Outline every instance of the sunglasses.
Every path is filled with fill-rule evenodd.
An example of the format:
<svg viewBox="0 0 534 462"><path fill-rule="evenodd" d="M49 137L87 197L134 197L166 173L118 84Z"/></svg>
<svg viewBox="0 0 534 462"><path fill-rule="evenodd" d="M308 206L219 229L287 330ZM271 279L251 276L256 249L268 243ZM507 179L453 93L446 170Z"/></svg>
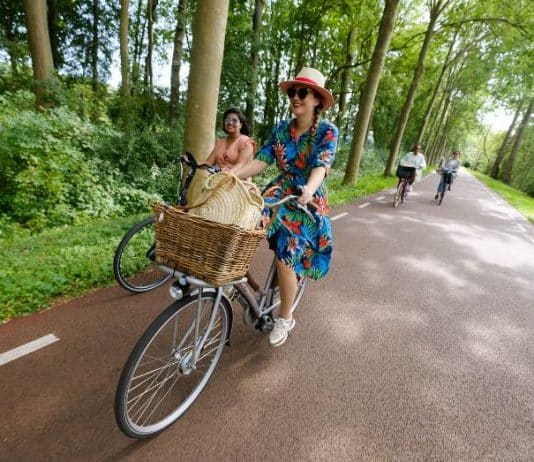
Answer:
<svg viewBox="0 0 534 462"><path fill-rule="evenodd" d="M296 96L301 100L304 100L307 96L309 94L313 92L308 88L304 87L297 89L293 87L289 87L287 91L287 95L290 100Z"/></svg>

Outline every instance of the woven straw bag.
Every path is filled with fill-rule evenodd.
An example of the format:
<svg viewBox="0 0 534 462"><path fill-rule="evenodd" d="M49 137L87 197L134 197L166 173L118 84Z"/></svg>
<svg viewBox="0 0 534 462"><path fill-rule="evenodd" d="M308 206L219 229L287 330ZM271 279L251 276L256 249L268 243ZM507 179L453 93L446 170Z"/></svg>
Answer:
<svg viewBox="0 0 534 462"><path fill-rule="evenodd" d="M190 204L197 202L197 200L202 194L208 180L212 175L212 173L206 169L201 167L197 167L190 184L187 190L186 197L187 203Z"/></svg>
<svg viewBox="0 0 534 462"><path fill-rule="evenodd" d="M223 172L209 176L201 193L192 204L186 207L188 213L219 223L235 225L247 229L253 229L257 227L264 204L263 198L257 191L255 186L251 183L240 181L235 175L228 172Z"/></svg>

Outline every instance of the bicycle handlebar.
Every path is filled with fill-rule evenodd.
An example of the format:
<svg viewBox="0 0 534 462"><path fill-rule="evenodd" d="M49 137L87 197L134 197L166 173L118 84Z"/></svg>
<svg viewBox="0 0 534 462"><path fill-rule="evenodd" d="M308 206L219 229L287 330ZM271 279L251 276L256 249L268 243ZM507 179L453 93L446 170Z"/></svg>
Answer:
<svg viewBox="0 0 534 462"><path fill-rule="evenodd" d="M288 195L280 200L274 203L269 204L265 204L266 207L272 209L280 206L286 203L291 201L297 208L303 212L315 223L317 223L317 219L313 215L309 208L311 206L315 207L314 203L309 203L305 206L300 204L296 201L300 196L294 195ZM298 190L302 191L302 187L298 186L297 187Z"/></svg>

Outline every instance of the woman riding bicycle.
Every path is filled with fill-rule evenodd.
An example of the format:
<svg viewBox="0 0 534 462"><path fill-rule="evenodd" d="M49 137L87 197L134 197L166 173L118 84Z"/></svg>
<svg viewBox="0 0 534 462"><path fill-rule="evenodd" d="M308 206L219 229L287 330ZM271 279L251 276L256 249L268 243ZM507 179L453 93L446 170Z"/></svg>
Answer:
<svg viewBox="0 0 534 462"><path fill-rule="evenodd" d="M317 70L312 68L303 68L294 80L281 82L278 87L287 94L294 119L282 121L273 129L269 139L252 162L233 171L238 177L245 178L258 174L274 161L281 173L267 185L264 195L266 202L277 202L283 195L292 194L300 196L297 201L301 205L307 205L316 217L316 222L312 221L305 212L289 205L283 205L271 218L266 232L271 247L277 258L277 272L281 298L280 312L269 338L270 344L274 346L283 345L296 322L292 317L291 307L297 291L298 278L308 277L316 280L325 276L329 269L332 250L332 240L325 178L333 162L337 145L338 129L332 123L320 119L320 113L333 105L333 96L324 86L325 77ZM271 215L265 210L266 216Z"/></svg>
<svg viewBox="0 0 534 462"><path fill-rule="evenodd" d="M439 171L442 172L440 182L438 186L437 192L434 199L438 199L439 194L445 189L446 185L446 181L448 181L448 190L451 190L451 186L460 166L460 162L459 159L460 155L460 151L453 151L452 154L452 158L451 158L441 164ZM447 177L442 173L447 172Z"/></svg>
<svg viewBox="0 0 534 462"><path fill-rule="evenodd" d="M406 154L400 159L399 164L402 167L410 167L415 168L414 174L410 177L409 182L409 191L411 191L413 182L420 181L422 175L422 171L426 166L426 161L424 155L421 150L421 144L415 144L410 152Z"/></svg>

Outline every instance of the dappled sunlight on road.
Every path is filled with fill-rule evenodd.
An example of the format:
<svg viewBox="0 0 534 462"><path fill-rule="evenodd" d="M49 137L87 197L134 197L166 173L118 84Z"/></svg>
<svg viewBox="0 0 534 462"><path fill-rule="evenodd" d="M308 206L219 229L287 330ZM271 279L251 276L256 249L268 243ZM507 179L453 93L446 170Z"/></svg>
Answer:
<svg viewBox="0 0 534 462"><path fill-rule="evenodd" d="M485 321L484 323L472 321L465 322L463 326L467 334L463 348L468 352L484 360L497 364L506 368L507 372L526 379L531 372L528 368L533 366L528 364L528 352L525 347L531 335L528 328L520 327L505 317L495 315L490 319Z"/></svg>
<svg viewBox="0 0 534 462"><path fill-rule="evenodd" d="M379 309L371 311L367 314L367 317L375 321L379 321L385 323L390 323L395 326L404 328L408 327L423 326L428 323L428 316L424 313L420 311L407 309L399 311L397 307L393 307L389 310L385 309Z"/></svg>
<svg viewBox="0 0 534 462"><path fill-rule="evenodd" d="M460 289L467 287L467 283L463 277L454 274L451 270L452 265L449 265L448 262L444 262L438 258L426 256L411 255L393 258L397 261L397 264L407 266L407 270L412 271L425 272L434 277L440 278L449 288Z"/></svg>

